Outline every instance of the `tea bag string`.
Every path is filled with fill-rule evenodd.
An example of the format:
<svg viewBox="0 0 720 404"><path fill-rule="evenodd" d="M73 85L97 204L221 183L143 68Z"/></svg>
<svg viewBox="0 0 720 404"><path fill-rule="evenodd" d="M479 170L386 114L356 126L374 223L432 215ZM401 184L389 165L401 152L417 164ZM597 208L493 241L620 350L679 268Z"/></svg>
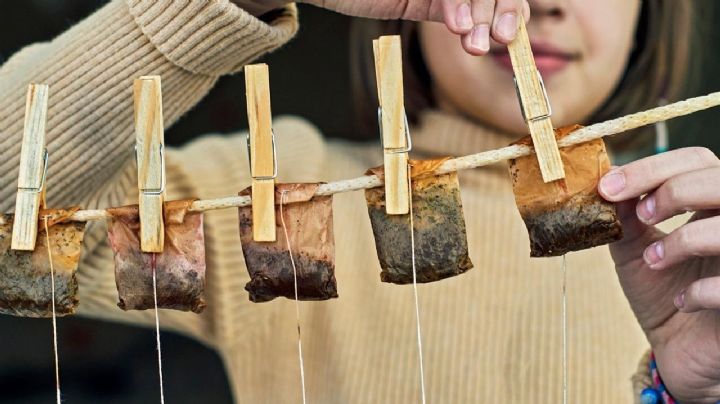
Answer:
<svg viewBox="0 0 720 404"><path fill-rule="evenodd" d="M562 260L562 358L563 398L563 403L568 404L568 347L567 336L568 332L567 323L567 274L566 255L563 255Z"/></svg>
<svg viewBox="0 0 720 404"><path fill-rule="evenodd" d="M411 248L411 258L413 274L413 286L416 321L416 329L419 365L419 372L421 391L422 404L426 404L426 396L424 374L424 370L421 328L419 302L417 284L416 256L415 245L413 213L412 192L412 181L411 176L412 172L410 163L408 166L408 187L410 194L409 212L410 224Z"/></svg>
<svg viewBox="0 0 720 404"><path fill-rule="evenodd" d="M158 362L160 400L161 404L164 404L164 389L163 382L162 359L160 335L159 319L159 315L157 295L156 263L157 255L156 253L151 253L151 263L152 273L153 291L156 338L156 346Z"/></svg>
<svg viewBox="0 0 720 404"><path fill-rule="evenodd" d="M287 229L284 218L283 209L287 190L283 190L281 193L280 210L280 217L291 263L293 271L295 304L298 339L298 353L302 393L302 400L303 404L306 404L306 389L305 382L304 365L302 349L301 331L300 320L299 299L297 275L297 270L292 251Z"/></svg>
<svg viewBox="0 0 720 404"><path fill-rule="evenodd" d="M50 269L51 281L51 301L52 319L53 341L55 375L56 387L56 400L57 404L61 404L61 396L59 372L59 366L58 343L56 319L55 294L55 288L54 269L49 234L48 217L43 215L47 251Z"/></svg>

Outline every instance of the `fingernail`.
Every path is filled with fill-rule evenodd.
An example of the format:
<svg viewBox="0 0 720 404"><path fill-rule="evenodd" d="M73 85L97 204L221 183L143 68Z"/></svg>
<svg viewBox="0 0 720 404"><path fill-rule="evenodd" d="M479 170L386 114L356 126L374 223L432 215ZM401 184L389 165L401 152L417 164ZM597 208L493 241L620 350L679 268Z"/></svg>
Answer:
<svg viewBox="0 0 720 404"><path fill-rule="evenodd" d="M607 174L601 179L600 186L603 192L607 195L613 196L618 194L625 188L626 184L624 173L621 171L612 171Z"/></svg>
<svg viewBox="0 0 720 404"><path fill-rule="evenodd" d="M496 28L497 34L507 40L513 40L517 34L518 24L517 16L515 12L509 12L502 15L499 19L497 23Z"/></svg>
<svg viewBox="0 0 720 404"><path fill-rule="evenodd" d="M471 14L471 9L468 3L463 3L458 6L457 11L456 22L459 28L464 29L472 29L473 25Z"/></svg>
<svg viewBox="0 0 720 404"><path fill-rule="evenodd" d="M662 241L657 241L646 248L643 254L644 261L653 269L653 265L659 263L664 257L664 245Z"/></svg>
<svg viewBox="0 0 720 404"><path fill-rule="evenodd" d="M649 222L655 216L656 210L656 205L654 196L648 196L639 203L637 207L637 214L641 221L645 222Z"/></svg>
<svg viewBox="0 0 720 404"><path fill-rule="evenodd" d="M682 309L684 305L685 301L685 290L682 290L674 299L674 304L678 309Z"/></svg>
<svg viewBox="0 0 720 404"><path fill-rule="evenodd" d="M483 24L484 25L479 25L474 28L471 35L471 46L482 52L488 52L490 47L489 38L489 25Z"/></svg>

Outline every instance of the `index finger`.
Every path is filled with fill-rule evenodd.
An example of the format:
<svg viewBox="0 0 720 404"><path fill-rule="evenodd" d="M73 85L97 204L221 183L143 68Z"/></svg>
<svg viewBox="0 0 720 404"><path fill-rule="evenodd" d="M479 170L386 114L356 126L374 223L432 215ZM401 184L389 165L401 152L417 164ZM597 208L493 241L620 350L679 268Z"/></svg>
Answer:
<svg viewBox="0 0 720 404"><path fill-rule="evenodd" d="M714 153L706 148L693 147L675 150L641 159L610 171L601 179L598 188L599 193L608 201L617 202L639 197L655 189L672 177L688 172L720 166L720 161Z"/></svg>

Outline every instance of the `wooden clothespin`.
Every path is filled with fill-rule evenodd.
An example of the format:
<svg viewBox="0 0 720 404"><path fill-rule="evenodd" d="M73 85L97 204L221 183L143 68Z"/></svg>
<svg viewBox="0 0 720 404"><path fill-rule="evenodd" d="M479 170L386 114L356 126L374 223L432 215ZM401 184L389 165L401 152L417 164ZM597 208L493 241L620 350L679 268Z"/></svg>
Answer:
<svg viewBox="0 0 720 404"><path fill-rule="evenodd" d="M402 65L402 50L399 36L383 36L373 42L379 103L378 116L382 144L384 155L384 166L386 209L387 215L401 215L409 213L410 195L408 180L408 153L411 149L411 143L408 125L404 107L404 99Z"/></svg>
<svg viewBox="0 0 720 404"><path fill-rule="evenodd" d="M141 251L146 252L153 252L158 253L163 251L164 239L163 206L165 195L164 129L162 107L161 81L160 76L143 76L134 81L135 126L136 142L135 149L138 173L140 231Z"/></svg>
<svg viewBox="0 0 720 404"><path fill-rule="evenodd" d="M274 135L272 128L272 119L270 103L269 76L267 64L257 64L245 66L246 93L249 130L247 141L252 187L253 240L259 242L276 242L275 203L275 180L277 176L277 160Z"/></svg>
<svg viewBox="0 0 720 404"><path fill-rule="evenodd" d="M552 110L543 80L536 66L524 20L520 14L518 32L515 40L508 45L509 52L515 77L515 83L523 116L528 125L544 182L551 182L565 177L563 165L555 137L553 125L551 121Z"/></svg>
<svg viewBox="0 0 720 404"><path fill-rule="evenodd" d="M21 149L18 185L11 243L11 249L32 251L35 247L38 228L38 217L39 211L44 205L44 190L48 161L48 154L45 145L45 128L48 105L49 87L43 84L29 84L27 92L23 139Z"/></svg>

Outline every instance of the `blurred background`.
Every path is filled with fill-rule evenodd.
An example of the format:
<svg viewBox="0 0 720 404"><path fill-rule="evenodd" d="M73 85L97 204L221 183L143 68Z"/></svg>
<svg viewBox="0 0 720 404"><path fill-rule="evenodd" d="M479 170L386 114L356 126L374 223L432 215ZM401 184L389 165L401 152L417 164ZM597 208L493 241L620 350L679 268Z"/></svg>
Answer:
<svg viewBox="0 0 720 404"><path fill-rule="evenodd" d="M301 115L314 123L327 135L333 137L349 137L355 125L350 94L348 51L349 18L310 7L301 6L301 29L297 39L265 59L271 69L273 113ZM61 375L64 401L75 404L94 403L134 403L159 402L154 331L80 318L62 318L58 322ZM0 403L48 403L54 401L54 378L50 321L0 316ZM219 357L212 351L194 341L169 333L162 334L166 397L168 402L185 403L231 403L231 397ZM102 0L76 0L68 1L46 0L0 0L0 28L0 64L26 44L51 39L104 4ZM223 78L204 101L166 132L166 142L179 146L204 132L231 132L246 128L244 77L239 75ZM716 132L720 118L720 108L670 122L670 143L673 148L694 145L707 146L720 153L720 138ZM720 90L720 76L712 74L720 69L720 53L713 49L713 44L720 43L720 27L702 33L706 47L696 52L702 84L689 92L691 96ZM720 8L705 16L710 20L720 18ZM709 5L714 0L691 0Z"/></svg>

